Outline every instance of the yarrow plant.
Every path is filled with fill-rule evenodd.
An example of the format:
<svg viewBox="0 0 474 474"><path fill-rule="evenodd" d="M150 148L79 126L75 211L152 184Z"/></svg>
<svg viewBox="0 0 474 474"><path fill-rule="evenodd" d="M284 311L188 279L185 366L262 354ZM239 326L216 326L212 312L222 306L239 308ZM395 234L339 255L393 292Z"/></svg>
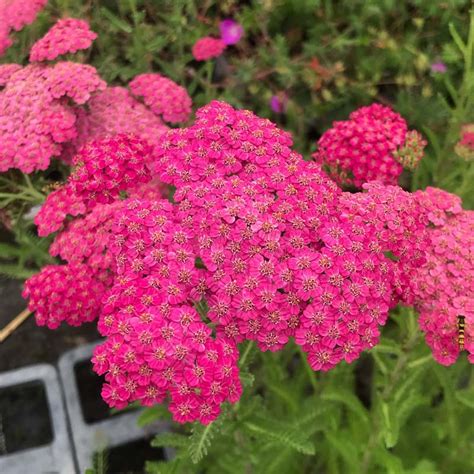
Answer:
<svg viewBox="0 0 474 474"><path fill-rule="evenodd" d="M0 0L0 56L4 54L7 49L13 44L13 42L9 35L12 30L17 31L21 30L24 26L32 23L35 19L38 13L44 8L47 3L47 0Z"/></svg>
<svg viewBox="0 0 474 474"><path fill-rule="evenodd" d="M292 148L292 136L248 111L240 111L223 102L213 102L197 112L193 126L166 131L154 148L132 136L122 135L96 140L83 147L73 160L75 170L64 187L52 193L36 218L42 236L60 229L50 251L67 262L67 271L80 274L85 265L92 267L86 278L98 279L97 292L103 294L95 315L86 305L73 324L99 317L98 328L107 339L94 356L94 368L107 379L102 395L111 406L122 407L135 400L147 406L170 398L169 408L177 422L198 420L206 425L219 415L223 401L236 402L240 396L237 343L255 340L261 351L280 351L292 338L303 349L313 370L330 370L342 361L351 362L376 345L390 309L400 301L411 305L415 296L409 281L415 269L425 263L428 215L416 195L377 183L365 185L366 193L343 193L321 170L318 164L305 161ZM30 296L30 309L40 313L38 323L56 327L59 319L71 320L70 312L55 314L56 298L45 306L53 279L61 277L66 270L60 265L56 269L48 267L26 283L25 296ZM174 205L161 197L159 184L150 182L156 172L162 182L175 186ZM67 208L52 195L65 192L70 200ZM97 303L98 293L89 298Z"/></svg>
<svg viewBox="0 0 474 474"><path fill-rule="evenodd" d="M385 184L396 184L403 168L414 169L422 157L426 143L417 131L408 131L406 122L403 118L388 107L376 103L369 106L360 108L350 114L349 120L334 122L332 127L323 134L318 142L318 150L313 156L316 161L324 165L333 179L339 184L352 186L359 188L365 183L373 180L377 180Z"/></svg>
<svg viewBox="0 0 474 474"><path fill-rule="evenodd" d="M89 47L97 35L91 31L84 20L64 19L58 21L45 36L33 45L30 55L31 64L25 67L15 64L0 65L0 118L0 135L3 145L0 155L0 172L16 167L25 173L47 169L53 156L68 163L80 147L92 139L112 133L131 132L153 144L167 127L163 121L176 122L188 120L191 110L191 99L185 90L170 80L158 74L138 75L130 85L131 93L126 88L108 87L92 66L66 61L47 63L63 54L75 52ZM143 95L145 105L138 100Z"/></svg>
<svg viewBox="0 0 474 474"><path fill-rule="evenodd" d="M218 57L222 54L226 47L226 43L220 39L207 36L199 39L193 46L192 51L193 57L198 61L205 61L213 58Z"/></svg>

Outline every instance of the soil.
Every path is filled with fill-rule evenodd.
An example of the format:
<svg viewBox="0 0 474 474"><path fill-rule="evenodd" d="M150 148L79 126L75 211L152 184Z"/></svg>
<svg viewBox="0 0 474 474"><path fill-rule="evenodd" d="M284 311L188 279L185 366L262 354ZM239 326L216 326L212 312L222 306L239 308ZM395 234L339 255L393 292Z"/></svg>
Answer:
<svg viewBox="0 0 474 474"><path fill-rule="evenodd" d="M27 320L12 333L0 346L0 372L6 371L28 365L43 363L56 363L61 354L70 349L86 343L100 339L95 323L85 324L79 327L71 327L65 324L55 330L51 330L46 327L40 327L35 324L34 316L30 316ZM0 329L7 325L11 320L25 308L26 304L21 295L22 283L16 280L0 279Z"/></svg>

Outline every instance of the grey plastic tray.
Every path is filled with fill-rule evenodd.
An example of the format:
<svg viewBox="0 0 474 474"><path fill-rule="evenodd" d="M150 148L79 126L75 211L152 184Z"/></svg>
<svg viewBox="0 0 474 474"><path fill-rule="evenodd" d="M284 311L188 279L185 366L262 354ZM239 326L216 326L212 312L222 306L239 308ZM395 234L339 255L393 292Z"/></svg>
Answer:
<svg viewBox="0 0 474 474"><path fill-rule="evenodd" d="M0 374L0 388L10 387L28 382L39 382L44 385L49 409L53 435L53 443L43 446L24 450L0 456L0 474L20 474L25 473L44 474L49 473L72 474L76 473L67 427L61 389L59 384L56 370L53 366L46 364L38 364Z"/></svg>
<svg viewBox="0 0 474 474"><path fill-rule="evenodd" d="M138 427L137 420L142 410L134 410L93 423L87 424L83 415L74 367L77 363L92 358L93 348L101 342L97 342L79 347L69 351L62 355L58 365L65 398L67 412L69 419L76 458L80 474L92 466L94 453L103 449L111 448L144 438L156 433L165 431L169 428L166 423L156 423L143 428ZM172 450L165 450L165 456L168 460L172 454Z"/></svg>

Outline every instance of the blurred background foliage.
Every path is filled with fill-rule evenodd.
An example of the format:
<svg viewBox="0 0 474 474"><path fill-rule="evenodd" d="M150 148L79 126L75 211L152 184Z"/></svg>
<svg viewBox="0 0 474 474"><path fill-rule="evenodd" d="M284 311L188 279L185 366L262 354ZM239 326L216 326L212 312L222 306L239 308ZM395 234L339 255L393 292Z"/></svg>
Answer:
<svg viewBox="0 0 474 474"><path fill-rule="evenodd" d="M88 19L99 36L90 51L83 53L83 60L92 63L110 84L125 84L137 74L149 71L161 72L187 88L196 108L215 98L223 99L235 106L247 108L278 123L293 134L297 150L309 158L319 136L337 119L345 119L354 108L376 101L392 106L406 118L410 126L419 129L430 141L426 158L412 181L412 188L435 185L461 194L467 207L473 207L474 199L464 177L474 180L472 167L457 158L453 151L462 124L473 120L471 109L453 114L457 99L452 95L461 89L465 63L462 53L451 38L450 25L465 39L469 26L469 0L434 1L430 0L222 0L91 0L85 1L51 0L36 22L15 36L17 41L2 61L25 62L31 45L60 17L72 16ZM196 39L208 35L219 36L218 21L230 17L244 25L244 38L213 62L198 63L192 59L191 49ZM270 109L270 97L277 95L288 98L286 113L277 114ZM433 72L431 66L440 62L446 65L446 73Z"/></svg>

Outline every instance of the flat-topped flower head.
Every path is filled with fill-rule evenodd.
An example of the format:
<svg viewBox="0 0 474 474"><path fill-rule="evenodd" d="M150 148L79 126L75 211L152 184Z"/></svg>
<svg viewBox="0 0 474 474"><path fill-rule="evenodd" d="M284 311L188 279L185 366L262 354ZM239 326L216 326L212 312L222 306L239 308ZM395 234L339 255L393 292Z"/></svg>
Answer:
<svg viewBox="0 0 474 474"><path fill-rule="evenodd" d="M199 39L193 46L192 51L193 57L198 61L205 61L214 58L218 57L222 54L226 47L226 43L221 39L219 39L207 36Z"/></svg>
<svg viewBox="0 0 474 474"><path fill-rule="evenodd" d="M192 100L185 89L171 80L156 73L149 73L136 76L129 84L130 89L133 95L143 98L144 102L154 114L161 117L164 121L172 123L184 122L188 119L191 113Z"/></svg>
<svg viewBox="0 0 474 474"><path fill-rule="evenodd" d="M371 106L363 107L350 114L349 120L334 122L332 127L323 134L318 142L318 150L313 156L316 161L324 165L332 178L340 185L360 187L365 183L374 180L391 185L396 184L404 166L408 169L413 169L422 157L423 149L426 143L418 132L408 132L406 123L403 118L388 107L373 103Z"/></svg>
<svg viewBox="0 0 474 474"><path fill-rule="evenodd" d="M2 144L0 151L0 171L5 171L11 168L17 168L26 173L47 168L53 156L60 156L63 150L63 144L73 139L76 135L76 115L73 107L64 99L69 98L78 104L83 104L93 92L105 88L105 82L101 80L95 69L90 66L67 62L63 62L50 67L39 65L32 65L10 72L6 85L0 92L0 140Z"/></svg>
<svg viewBox="0 0 474 474"><path fill-rule="evenodd" d="M12 41L9 37L11 30L19 31L26 25L33 23L38 13L44 8L47 3L47 0L0 0L0 56L3 55L7 48L11 46Z"/></svg>
<svg viewBox="0 0 474 474"><path fill-rule="evenodd" d="M32 46L30 54L30 61L34 62L55 60L58 56L70 53L75 53L80 50L88 49L97 37L97 34L90 30L89 25L86 21L72 18L61 19L48 31L44 37L39 40Z"/></svg>
<svg viewBox="0 0 474 474"><path fill-rule="evenodd" d="M425 191L417 191L416 196L427 211L431 224L428 229L429 243L426 247L426 263L413 271L411 278L411 285L415 300L415 306L420 314L419 324L426 336L426 341L432 350L434 358L443 365L451 365L456 361L462 348L467 351L470 362L474 363L474 211L463 210L460 206L460 199L456 196L435 188L429 188ZM459 346L459 319L462 318L465 329L464 347Z"/></svg>
<svg viewBox="0 0 474 474"><path fill-rule="evenodd" d="M132 135L121 134L92 141L82 147L73 160L74 169L69 179L69 183L75 195L83 201L88 209L92 209L98 203L110 203L120 198L121 193L138 189L144 183L149 182L152 178L147 165L150 159L151 147L144 141Z"/></svg>
<svg viewBox="0 0 474 474"><path fill-rule="evenodd" d="M87 103L87 109L79 108L75 110L77 117L76 123L77 131L77 137L67 144L65 151L61 158L69 163L79 149L90 141L118 134L132 134L144 140L153 146L159 142L161 135L169 128L152 111L133 97L128 90L122 87L109 87L102 91L95 93Z"/></svg>
<svg viewBox="0 0 474 474"><path fill-rule="evenodd" d="M22 66L18 64L3 64L1 65L0 66L0 87L4 87L12 76L17 72L22 69Z"/></svg>
<svg viewBox="0 0 474 474"><path fill-rule="evenodd" d="M36 321L39 326L47 325L50 329L55 329L63 322L76 326L92 321L97 318L100 312L100 304L106 290L108 277L106 272L94 272L88 265L75 264L46 266L37 274L26 280L23 297L29 299L28 309L35 312Z"/></svg>

